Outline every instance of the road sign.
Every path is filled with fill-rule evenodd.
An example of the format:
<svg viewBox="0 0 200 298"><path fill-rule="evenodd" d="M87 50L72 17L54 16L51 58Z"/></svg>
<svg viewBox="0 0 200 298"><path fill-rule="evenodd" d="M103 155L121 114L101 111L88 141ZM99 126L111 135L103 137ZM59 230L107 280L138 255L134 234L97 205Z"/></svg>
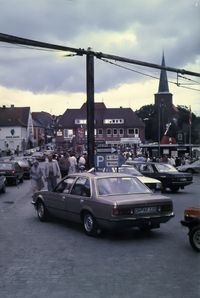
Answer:
<svg viewBox="0 0 200 298"><path fill-rule="evenodd" d="M100 147L96 149L96 152L99 153L111 153L111 154L117 151L116 150L116 149L112 147Z"/></svg>
<svg viewBox="0 0 200 298"><path fill-rule="evenodd" d="M119 165L119 158L118 154L107 154L101 153L103 154L99 154L95 155L95 164L96 168L101 168L114 167L118 167Z"/></svg>

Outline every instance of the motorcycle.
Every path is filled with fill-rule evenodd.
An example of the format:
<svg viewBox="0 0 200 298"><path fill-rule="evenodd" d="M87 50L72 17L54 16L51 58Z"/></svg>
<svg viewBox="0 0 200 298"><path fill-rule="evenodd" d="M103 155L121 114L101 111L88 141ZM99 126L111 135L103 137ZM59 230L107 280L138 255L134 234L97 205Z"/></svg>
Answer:
<svg viewBox="0 0 200 298"><path fill-rule="evenodd" d="M200 207L193 207L185 209L184 214L184 220L181 220L181 224L189 229L189 234L188 232L189 240L190 244L194 250L200 252Z"/></svg>

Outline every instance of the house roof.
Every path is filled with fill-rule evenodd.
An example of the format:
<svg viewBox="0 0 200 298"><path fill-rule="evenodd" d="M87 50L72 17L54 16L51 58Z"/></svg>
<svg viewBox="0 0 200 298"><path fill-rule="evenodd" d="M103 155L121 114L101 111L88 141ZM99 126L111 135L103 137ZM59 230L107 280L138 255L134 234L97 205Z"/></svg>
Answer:
<svg viewBox="0 0 200 298"><path fill-rule="evenodd" d="M52 115L46 112L42 111L43 112L32 112L32 116L34 124L34 126L43 127L48 128L52 123Z"/></svg>
<svg viewBox="0 0 200 298"><path fill-rule="evenodd" d="M30 110L30 107L13 107L15 106L8 107L2 106L4 107L0 107L0 126L18 126L27 127Z"/></svg>
<svg viewBox="0 0 200 298"><path fill-rule="evenodd" d="M104 103L95 103L95 113L94 117L96 121L95 123L95 127L102 127L104 119L124 119L124 126L129 127L144 127L144 123L142 121L131 108L107 108ZM86 119L87 117L87 108L86 104L82 104L84 105L79 109L67 109L63 115L61 117L59 123L60 124L64 127L73 128L75 125L75 119ZM119 127L119 125L117 124L112 124L112 127Z"/></svg>

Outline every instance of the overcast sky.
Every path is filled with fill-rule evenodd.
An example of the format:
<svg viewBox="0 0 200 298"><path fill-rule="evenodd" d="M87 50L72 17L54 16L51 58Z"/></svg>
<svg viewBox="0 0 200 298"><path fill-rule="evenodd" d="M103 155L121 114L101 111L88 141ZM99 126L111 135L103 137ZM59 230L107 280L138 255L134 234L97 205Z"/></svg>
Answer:
<svg viewBox="0 0 200 298"><path fill-rule="evenodd" d="M77 48L92 48L92 50L157 64L161 64L162 54L164 50L166 66L187 70L200 73L200 0L97 0L0 0L0 32L30 39ZM65 57L67 53L56 51L47 51L24 47L0 42L0 105L31 106L31 111L45 111L56 115L63 114L67 108L79 108L86 100L86 56ZM134 111L144 105L154 104L154 95L158 90L160 70L116 62L124 67L132 69L132 71L95 59L95 102L105 102L107 107L131 107ZM176 106L181 105L191 106L192 110L196 115L200 116L200 91L191 89L200 89L200 77L188 76L178 79L179 87L175 84L177 80L176 73L168 72L169 88L173 96L173 102Z"/></svg>

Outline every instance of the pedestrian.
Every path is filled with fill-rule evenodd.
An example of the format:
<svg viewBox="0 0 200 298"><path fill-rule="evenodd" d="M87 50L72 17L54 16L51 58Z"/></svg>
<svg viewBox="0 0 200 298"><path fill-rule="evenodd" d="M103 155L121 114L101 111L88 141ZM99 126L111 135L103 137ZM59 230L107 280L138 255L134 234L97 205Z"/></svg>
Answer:
<svg viewBox="0 0 200 298"><path fill-rule="evenodd" d="M37 191L41 190L44 186L43 175L43 173L38 161L35 159L33 162L30 173L32 189L33 193L36 191Z"/></svg>
<svg viewBox="0 0 200 298"><path fill-rule="evenodd" d="M19 145L17 145L17 147L15 151L15 153L18 157L19 155Z"/></svg>
<svg viewBox="0 0 200 298"><path fill-rule="evenodd" d="M65 153L59 158L58 162L60 169L62 178L63 177L65 176L68 175L69 167L70 167L69 154L67 153Z"/></svg>
<svg viewBox="0 0 200 298"><path fill-rule="evenodd" d="M45 179L47 182L48 191L53 191L53 190L57 184L57 179L60 178L61 178L61 174L59 166L57 160L54 160L52 156L53 155L49 155L46 162L45 161L44 174Z"/></svg>
<svg viewBox="0 0 200 298"><path fill-rule="evenodd" d="M85 169L86 164L86 160L84 156L85 155L80 155L78 159L77 158L78 164L78 168L79 172L83 172Z"/></svg>
<svg viewBox="0 0 200 298"><path fill-rule="evenodd" d="M77 170L77 160L74 153L71 153L69 159L70 165L69 170L69 174L72 174L76 172Z"/></svg>

